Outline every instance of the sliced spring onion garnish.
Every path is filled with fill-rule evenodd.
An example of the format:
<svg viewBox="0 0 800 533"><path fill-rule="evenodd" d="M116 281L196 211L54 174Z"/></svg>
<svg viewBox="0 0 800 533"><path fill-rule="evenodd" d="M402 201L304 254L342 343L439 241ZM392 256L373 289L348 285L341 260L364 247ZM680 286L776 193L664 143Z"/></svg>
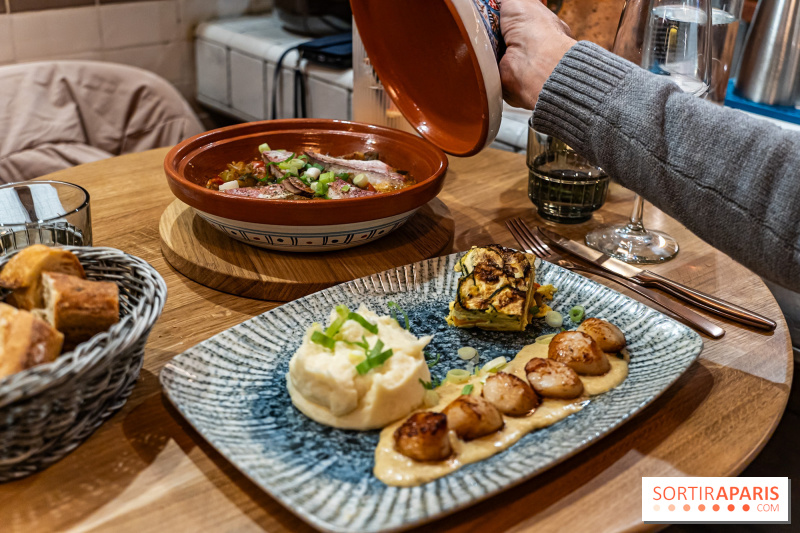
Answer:
<svg viewBox="0 0 800 533"><path fill-rule="evenodd" d="M428 368L432 368L435 366L439 363L441 356L440 352L435 354L435 359L431 361L428 355L424 351L423 354L425 357L427 364Z"/></svg>
<svg viewBox="0 0 800 533"><path fill-rule="evenodd" d="M426 390L424 397L424 405L429 408L433 407L439 403L439 396L437 392L433 390Z"/></svg>
<svg viewBox="0 0 800 533"><path fill-rule="evenodd" d="M461 395L468 395L472 393L474 386L471 384L467 384L469 385L466 385L462 388Z"/></svg>
<svg viewBox="0 0 800 533"><path fill-rule="evenodd" d="M361 315L355 312L349 312L348 317L349 320L354 320L371 333L376 334L378 333L378 326L369 322ZM378 341L382 345L382 341Z"/></svg>
<svg viewBox="0 0 800 533"><path fill-rule="evenodd" d="M471 373L463 369L452 369L447 372L446 380L457 384L464 383L470 379Z"/></svg>
<svg viewBox="0 0 800 533"><path fill-rule="evenodd" d="M381 365L393 355L392 349L389 349L382 352L381 351L383 347L383 342L379 339L369 352L365 361L356 366L356 370L360 375L364 375L372 369Z"/></svg>
<svg viewBox="0 0 800 533"><path fill-rule="evenodd" d="M569 312L569 316L571 321L575 323L580 323L583 319L585 315L585 310L584 306L578 305L572 308Z"/></svg>
<svg viewBox="0 0 800 533"><path fill-rule="evenodd" d="M535 339L535 343L542 344L549 344L552 339L555 335L556 334L547 334L549 335L544 335L540 336Z"/></svg>
<svg viewBox="0 0 800 533"><path fill-rule="evenodd" d="M427 390L432 390L437 386L432 382L426 382L421 379L419 379L420 384Z"/></svg>
<svg viewBox="0 0 800 533"><path fill-rule="evenodd" d="M460 348L457 352L458 357L464 360L470 360L476 357L479 354L475 348L469 346Z"/></svg>
<svg viewBox="0 0 800 533"><path fill-rule="evenodd" d="M563 317L559 312L555 311L549 311L545 316L545 321L549 326L554 327L561 327L563 323Z"/></svg>
<svg viewBox="0 0 800 533"><path fill-rule="evenodd" d="M350 185L348 184L346 184L342 186L341 189L342 192L349 192L350 188Z"/></svg>
<svg viewBox="0 0 800 533"><path fill-rule="evenodd" d="M331 337L337 334L344 323L347 319L349 314L349 310L345 305L340 305L336 307L337 317L325 331L325 335Z"/></svg>
<svg viewBox="0 0 800 533"><path fill-rule="evenodd" d="M507 359L503 356L500 356L484 364L481 370L485 372L495 373L504 367L507 363Z"/></svg>
<svg viewBox="0 0 800 533"><path fill-rule="evenodd" d="M529 308L529 314L534 316L539 313L539 307L537 306L531 306L533 307Z"/></svg>
<svg viewBox="0 0 800 533"><path fill-rule="evenodd" d="M331 350L334 350L336 341L318 330L313 332L311 337L311 341Z"/></svg>
<svg viewBox="0 0 800 533"><path fill-rule="evenodd" d="M410 323L408 315L398 304L392 301L387 302L387 306L390 310L392 318L400 325L397 313L400 312L403 317L405 325L404 324L404 329L409 330L410 328Z"/></svg>
<svg viewBox="0 0 800 533"><path fill-rule="evenodd" d="M266 143L262 143L264 144L259 145L258 149L260 153L267 152L265 151L270 151L270 148L268 144Z"/></svg>

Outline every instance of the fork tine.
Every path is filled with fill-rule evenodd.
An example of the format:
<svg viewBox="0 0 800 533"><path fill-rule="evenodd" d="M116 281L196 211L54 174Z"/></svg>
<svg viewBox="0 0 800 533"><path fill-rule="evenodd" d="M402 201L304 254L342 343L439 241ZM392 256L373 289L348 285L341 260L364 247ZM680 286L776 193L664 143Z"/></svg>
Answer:
<svg viewBox="0 0 800 533"><path fill-rule="evenodd" d="M539 244L542 248L548 252L548 255L552 255L555 253L552 249L542 237L538 233L533 231L529 228L527 228L530 233L532 239Z"/></svg>
<svg viewBox="0 0 800 533"><path fill-rule="evenodd" d="M530 231L526 232L527 227L521 219L517 218L513 218L507 221L507 226L517 241L530 251L540 257L546 255L543 249L534 241L530 238Z"/></svg>
<svg viewBox="0 0 800 533"><path fill-rule="evenodd" d="M524 250L530 252L534 252L531 245L530 245L517 228L515 219L510 219L506 221L506 225L509 230L516 241L522 246Z"/></svg>
<svg viewBox="0 0 800 533"><path fill-rule="evenodd" d="M553 254L549 247L544 242L537 238L528 225L522 220L518 218L517 221L518 228L524 236L528 242L532 243L533 248L539 252L536 254L543 258L547 258Z"/></svg>

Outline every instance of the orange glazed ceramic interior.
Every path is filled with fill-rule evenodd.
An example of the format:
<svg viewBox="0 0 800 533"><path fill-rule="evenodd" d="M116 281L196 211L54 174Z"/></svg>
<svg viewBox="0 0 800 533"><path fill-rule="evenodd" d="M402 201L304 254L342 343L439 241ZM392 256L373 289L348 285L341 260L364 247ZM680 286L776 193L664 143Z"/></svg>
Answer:
<svg viewBox="0 0 800 533"><path fill-rule="evenodd" d="M189 206L214 215L240 221L265 224L306 226L342 224L365 221L397 215L420 207L435 197L441 190L448 162L443 152L420 137L389 128L351 122L320 119L286 119L240 124L206 132L181 142L167 154L164 165L169 185L174 195ZM206 182L227 168L227 164L236 161L250 161L259 158L258 145L267 142L271 148L298 152L311 149L334 157L358 151L377 151L384 162L397 169L408 172L418 183L399 191L360 198L331 200L319 199L302 201L251 198L227 194L205 188Z"/></svg>
<svg viewBox="0 0 800 533"><path fill-rule="evenodd" d="M351 5L360 36L372 64L382 84L403 115L424 137L447 152L461 156L474 155L485 146L488 134L489 112L488 99L477 57L469 43L470 37L450 0L351 0Z"/></svg>

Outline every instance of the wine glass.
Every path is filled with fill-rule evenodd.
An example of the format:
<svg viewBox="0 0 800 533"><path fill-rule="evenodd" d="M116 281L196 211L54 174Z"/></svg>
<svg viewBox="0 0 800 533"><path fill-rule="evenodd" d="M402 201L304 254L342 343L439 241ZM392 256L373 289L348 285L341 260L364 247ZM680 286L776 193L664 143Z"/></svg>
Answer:
<svg viewBox="0 0 800 533"><path fill-rule="evenodd" d="M708 92L711 76L712 26L711 5L709 0L628 0L624 7L614 44L613 51L625 58L638 63L644 68L655 74L667 76L685 92L702 98ZM669 260L678 253L679 247L675 239L663 232L646 229L642 223L644 199L636 194L630 221L626 224L601 227L587 234L584 240L588 246L629 263L659 263Z"/></svg>

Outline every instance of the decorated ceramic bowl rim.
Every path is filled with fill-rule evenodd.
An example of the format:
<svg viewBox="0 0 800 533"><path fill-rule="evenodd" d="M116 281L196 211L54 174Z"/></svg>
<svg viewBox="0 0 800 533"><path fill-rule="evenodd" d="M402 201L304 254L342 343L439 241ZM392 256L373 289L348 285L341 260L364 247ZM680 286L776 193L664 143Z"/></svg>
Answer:
<svg viewBox="0 0 800 533"><path fill-rule="evenodd" d="M401 208L391 200L422 190L432 188L436 189L435 193L414 207L419 207L436 196L440 190L449 162L444 152L427 140L403 131L381 126L357 122L332 119L277 119L237 124L207 131L186 139L169 150L164 161L164 169L170 188L177 198L192 207L223 218L232 218L211 209L198 207L195 199L204 198L210 201L215 198L242 206L242 216L232 220L269 225L274 223L248 217L245 212L266 205L277 208L291 207L294 212L307 214L319 211L337 209L354 211L361 205L382 203L389 206L382 218L405 212L413 208ZM222 145L244 138L299 131L308 132L322 132L332 135L340 134L397 136L404 137L421 148L427 150L438 159L438 166L431 175L425 177L409 187L396 191L367 197L331 200L320 199L302 200L266 199L231 195L208 189L183 177L184 170L194 157L207 150L213 144ZM286 126L236 137L224 137L225 133L247 128L256 127L260 124ZM349 130L325 129L324 124L338 124L346 127L367 128L365 132ZM368 216L360 217L356 216L351 220L340 224L356 223L372 220L377 217ZM324 220L317 223L292 224L312 226L332 224Z"/></svg>

